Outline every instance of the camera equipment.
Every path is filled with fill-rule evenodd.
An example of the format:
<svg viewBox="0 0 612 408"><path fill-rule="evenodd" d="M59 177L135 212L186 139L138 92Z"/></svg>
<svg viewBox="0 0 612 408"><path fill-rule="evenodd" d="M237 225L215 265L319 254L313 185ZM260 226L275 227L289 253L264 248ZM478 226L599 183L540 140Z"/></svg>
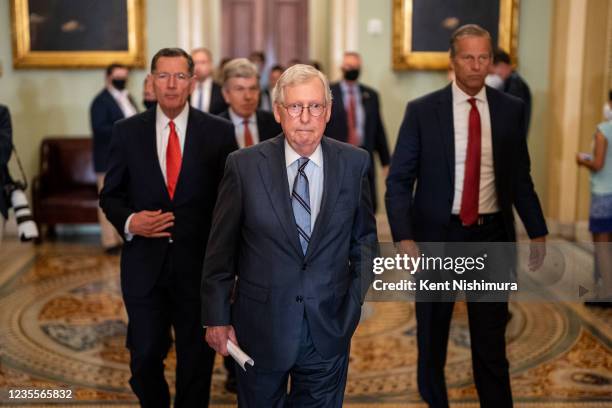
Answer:
<svg viewBox="0 0 612 408"><path fill-rule="evenodd" d="M4 185L5 193L8 198L15 213L19 236L21 241L28 241L39 238L39 234L37 226L33 218L26 196L24 192L27 187L27 179L14 145L12 146L23 181L14 181L8 174L8 182Z"/></svg>
<svg viewBox="0 0 612 408"><path fill-rule="evenodd" d="M5 189L8 197L10 197L10 202L15 214L19 236L21 241L28 241L39 237L38 229L36 224L33 219L24 190L25 190L25 186L19 182L5 185Z"/></svg>

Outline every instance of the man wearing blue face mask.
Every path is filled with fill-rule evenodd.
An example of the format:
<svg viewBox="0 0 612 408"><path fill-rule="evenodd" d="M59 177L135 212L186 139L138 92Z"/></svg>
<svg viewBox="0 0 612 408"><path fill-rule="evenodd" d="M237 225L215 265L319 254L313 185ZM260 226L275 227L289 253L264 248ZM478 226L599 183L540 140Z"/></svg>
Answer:
<svg viewBox="0 0 612 408"><path fill-rule="evenodd" d="M90 108L90 118L93 137L93 157L94 167L97 177L98 190L102 189L106 170L113 125L119 120L132 116L138 112L134 101L126 88L129 71L128 67L115 63L106 68L105 88L94 98ZM101 229L101 239L104 250L110 254L118 254L122 244L122 239L106 218L102 211L98 208L98 217Z"/></svg>

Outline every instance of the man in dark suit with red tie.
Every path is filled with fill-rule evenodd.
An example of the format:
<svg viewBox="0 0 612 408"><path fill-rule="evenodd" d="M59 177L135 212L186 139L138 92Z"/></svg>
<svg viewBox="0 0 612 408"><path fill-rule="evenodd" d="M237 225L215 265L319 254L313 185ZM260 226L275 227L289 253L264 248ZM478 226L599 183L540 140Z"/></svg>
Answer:
<svg viewBox="0 0 612 408"><path fill-rule="evenodd" d="M175 47L159 50L152 60L150 73L158 103L157 107L119 122L114 127L110 153L109 166L101 196L100 204L108 218L126 240L121 257L121 288L128 316L127 346L130 350L131 386L143 407L169 407L170 393L164 377L164 360L172 341L170 333L173 328L177 357L175 407L200 407L208 405L214 351L203 342L200 321L200 303L199 286L212 214L227 155L237 148L233 128L228 122L190 107L187 100L194 86L192 58L184 51Z"/></svg>
<svg viewBox="0 0 612 408"><path fill-rule="evenodd" d="M450 57L456 80L446 87L409 103L400 130L387 182L386 205L394 242L399 242L400 250L412 257L421 256L418 243L439 242L514 242L515 238L513 207L517 210L533 243L529 267L539 269L545 254L544 242L547 230L541 207L530 176L530 163L525 134L525 107L521 100L484 86L484 82L492 59L492 47L490 33L476 25L467 25L456 30L451 39ZM512 407L512 399L504 336L508 317L507 295L503 294L494 302L467 301L474 379L482 407ZM444 374L450 321L454 303L454 294L447 292L440 302L416 302L418 352L418 383L420 395L432 407L449 407ZM510 274L512 266L504 265L491 273ZM429 271L421 271L422 278L430 278Z"/></svg>
<svg viewBox="0 0 612 408"><path fill-rule="evenodd" d="M370 184L370 190L373 207L375 214L377 209L377 199L376 178L374 160L374 153L378 153L385 177L387 172L390 159L385 129L380 112L380 105L378 93L372 88L358 82L362 63L360 55L355 52L345 52L342 65L343 80L331 85L331 89L334 102L330 120L324 133L329 137L363 148L370 154L371 164L368 177Z"/></svg>
<svg viewBox="0 0 612 408"><path fill-rule="evenodd" d="M255 64L245 58L239 58L230 61L223 66L223 82L222 87L223 95L230 108L218 115L229 120L234 124L237 142L240 148L248 147L276 136L282 132L281 126L276 122L273 113L257 109L261 92L257 68Z"/></svg>

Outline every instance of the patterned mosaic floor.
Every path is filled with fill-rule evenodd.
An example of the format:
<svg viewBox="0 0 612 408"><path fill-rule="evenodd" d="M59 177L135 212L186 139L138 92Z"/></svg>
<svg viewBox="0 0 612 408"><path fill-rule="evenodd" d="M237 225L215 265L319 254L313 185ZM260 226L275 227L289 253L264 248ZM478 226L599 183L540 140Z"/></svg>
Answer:
<svg viewBox="0 0 612 408"><path fill-rule="evenodd" d="M124 346L126 319L118 285L118 258L104 255L95 245L84 243L49 243L37 248L7 241L0 250L0 406L51 406L6 399L9 389L70 389L73 398L64 406L137 406L128 386L128 354ZM608 310L592 310L576 304L546 303L512 303L513 316L507 332L512 374L512 385L517 407L612 407L612 312ZM414 308L409 302L368 303L353 342L345 406L354 407L422 407L416 389L416 345ZM458 303L453 321L446 374L452 406L477 407L477 397L471 378L469 339L465 307ZM223 389L225 372L218 358L213 379L213 401L215 407L233 407L236 400ZM171 355L167 365L167 377L173 382L174 361Z"/></svg>

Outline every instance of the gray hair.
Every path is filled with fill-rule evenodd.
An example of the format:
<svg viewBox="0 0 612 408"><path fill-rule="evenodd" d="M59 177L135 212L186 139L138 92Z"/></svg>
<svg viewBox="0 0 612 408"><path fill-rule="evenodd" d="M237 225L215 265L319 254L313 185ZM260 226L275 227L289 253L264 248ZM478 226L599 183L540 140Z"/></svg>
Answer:
<svg viewBox="0 0 612 408"><path fill-rule="evenodd" d="M282 105L284 102L284 91L286 87L296 85L302 84L309 81L314 78L318 78L321 82L325 91L325 102L327 106L332 102L332 97L328 79L325 75L315 68L309 65L301 64L297 64L286 69L280 77L272 92L272 96L273 102Z"/></svg>
<svg viewBox="0 0 612 408"><path fill-rule="evenodd" d="M450 57L454 58L456 54L456 50L455 46L458 39L467 36L471 36L487 38L490 44L490 54L494 53L493 52L493 43L492 38L490 34L487 30L476 24L466 24L456 29L451 36L450 41Z"/></svg>
<svg viewBox="0 0 612 408"><path fill-rule="evenodd" d="M245 58L237 58L231 60L224 65L222 73L222 83L225 88L229 79L234 78L251 78L256 77L259 81L259 74L256 65L247 59Z"/></svg>

